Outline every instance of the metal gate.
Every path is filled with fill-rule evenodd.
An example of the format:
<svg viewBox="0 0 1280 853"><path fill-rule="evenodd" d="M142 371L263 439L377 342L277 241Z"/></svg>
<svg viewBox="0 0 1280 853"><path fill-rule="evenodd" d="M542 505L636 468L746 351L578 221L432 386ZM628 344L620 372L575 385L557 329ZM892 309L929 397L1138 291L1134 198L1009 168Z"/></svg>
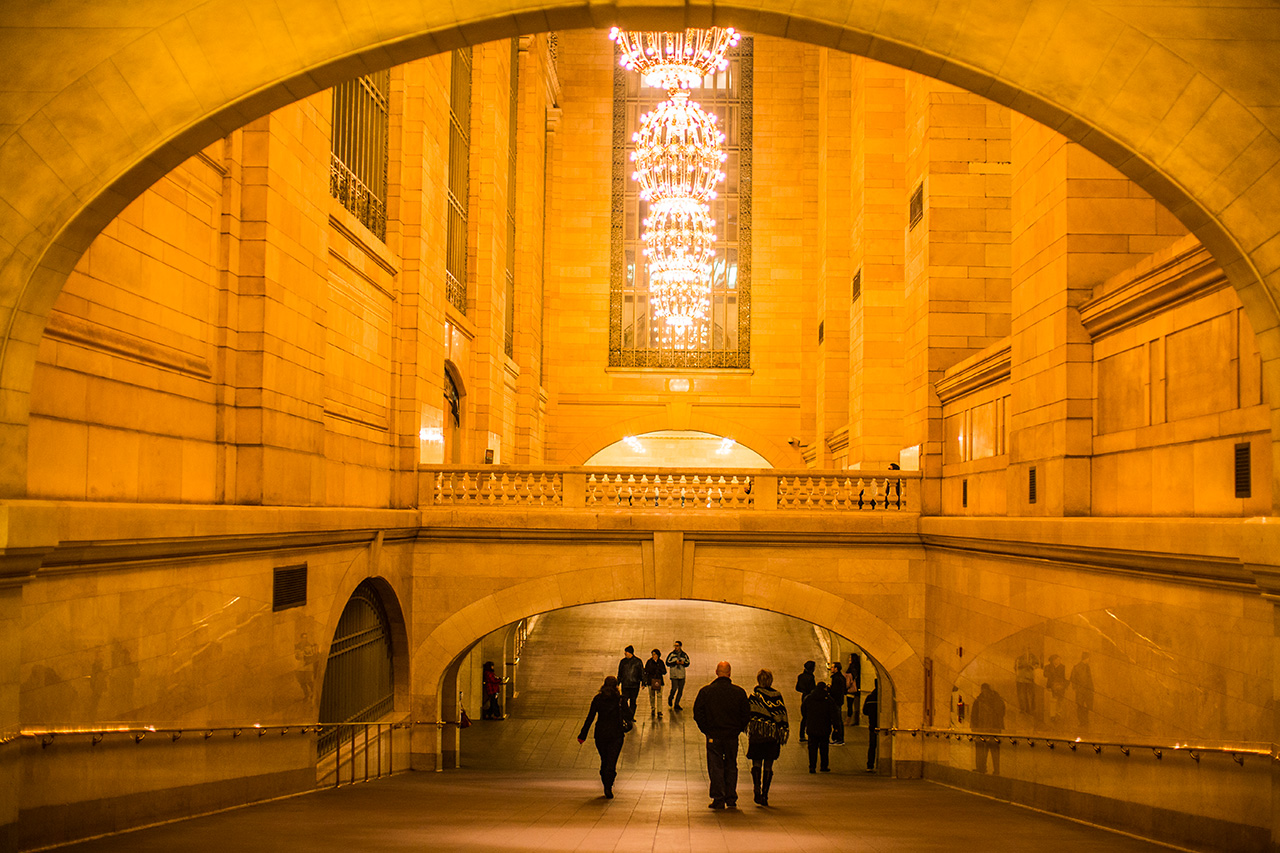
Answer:
<svg viewBox="0 0 1280 853"><path fill-rule="evenodd" d="M337 725L342 723L375 721L393 708L392 649L388 619L379 594L371 581L366 580L357 587L339 619L328 659L321 696L320 715L321 730L318 740L318 754L324 756L334 751L342 741L350 738L353 728Z"/></svg>

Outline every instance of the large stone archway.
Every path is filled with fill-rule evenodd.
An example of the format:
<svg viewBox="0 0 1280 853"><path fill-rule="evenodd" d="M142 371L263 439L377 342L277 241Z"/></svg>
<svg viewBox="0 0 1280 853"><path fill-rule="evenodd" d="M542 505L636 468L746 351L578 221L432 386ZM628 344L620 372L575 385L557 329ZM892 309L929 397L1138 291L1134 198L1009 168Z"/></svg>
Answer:
<svg viewBox="0 0 1280 853"><path fill-rule="evenodd" d="M476 600L448 616L415 648L411 663L413 678L413 719L455 721L452 709L443 708L442 697L452 692L451 680L460 661L479 639L500 628L538 614L583 605L648 598L676 600L676 596L656 595L646 586L643 565L591 567L526 580ZM700 565L687 594L679 598L746 606L790 616L813 623L857 642L888 676L898 718L917 722L924 709L922 657L899 629L859 603L808 584L740 566ZM439 730L423 726L415 730L414 761L417 767L438 767L437 754L457 754L457 728L447 725ZM894 762L907 762L907 775L918 775L918 750L914 741L894 753Z"/></svg>
<svg viewBox="0 0 1280 853"><path fill-rule="evenodd" d="M51 306L74 263L100 229L147 186L202 146L265 113L356 74L471 43L544 30L615 25L652 28L723 24L862 54L961 86L1041 121L1099 155L1165 204L1204 242L1223 265L1249 312L1265 360L1275 431L1280 432L1280 336L1276 296L1280 291L1280 220L1271 203L1280 188L1280 75L1261 18L1280 14L1272 7L1223 9L1210 3L1115 7L1093 0L1026 0L1009 4L858 2L851 0L802 8L786 0L714 3L589 3L578 0L499 0L465 7L398 0L375 4L281 0L268 13L232 0L184 0L159 7L117 0L85 6L46 6L9 25L3 65L8 86L0 142L0 186L7 188L0 214L0 454L0 495L24 495L28 400L36 350Z"/></svg>

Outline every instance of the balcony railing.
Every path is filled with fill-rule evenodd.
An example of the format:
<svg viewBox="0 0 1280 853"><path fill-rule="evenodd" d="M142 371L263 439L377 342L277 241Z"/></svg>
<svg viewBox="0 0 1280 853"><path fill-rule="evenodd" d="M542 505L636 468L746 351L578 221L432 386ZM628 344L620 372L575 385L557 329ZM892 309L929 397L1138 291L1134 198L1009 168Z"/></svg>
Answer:
<svg viewBox="0 0 1280 853"><path fill-rule="evenodd" d="M848 471L708 469L704 470L589 467L421 466L422 505L497 508L529 508L640 511L688 510L693 511L815 511L919 513L919 472L852 470Z"/></svg>

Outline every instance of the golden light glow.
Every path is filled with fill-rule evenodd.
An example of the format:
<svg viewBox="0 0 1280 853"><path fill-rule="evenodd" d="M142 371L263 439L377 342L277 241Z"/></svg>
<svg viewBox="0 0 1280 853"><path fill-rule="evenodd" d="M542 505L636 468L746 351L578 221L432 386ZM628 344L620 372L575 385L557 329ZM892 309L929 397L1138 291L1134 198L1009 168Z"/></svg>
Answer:
<svg viewBox="0 0 1280 853"><path fill-rule="evenodd" d="M610 39L619 45L622 53L620 63L624 68L641 74L664 88L674 90L696 86L706 75L726 68L728 64L726 56L728 49L738 44L741 35L731 28L688 29L682 32L628 32L614 27L610 33Z"/></svg>

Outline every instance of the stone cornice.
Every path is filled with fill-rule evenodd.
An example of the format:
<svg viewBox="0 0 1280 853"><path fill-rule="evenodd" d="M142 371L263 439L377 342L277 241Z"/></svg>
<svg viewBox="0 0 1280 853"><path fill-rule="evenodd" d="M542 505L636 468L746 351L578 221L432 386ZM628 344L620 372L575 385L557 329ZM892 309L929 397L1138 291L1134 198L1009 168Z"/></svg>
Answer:
<svg viewBox="0 0 1280 853"><path fill-rule="evenodd" d="M946 374L934 384L941 403L945 404L966 395L1009 379L1011 372L1011 342L1007 339L992 346L948 370Z"/></svg>
<svg viewBox="0 0 1280 853"><path fill-rule="evenodd" d="M1082 324L1093 340L1112 333L1194 298L1228 286L1226 274L1207 250L1197 242L1192 246L1176 253L1149 269L1141 271L1130 280L1110 287L1101 295L1082 304L1079 309Z"/></svg>

